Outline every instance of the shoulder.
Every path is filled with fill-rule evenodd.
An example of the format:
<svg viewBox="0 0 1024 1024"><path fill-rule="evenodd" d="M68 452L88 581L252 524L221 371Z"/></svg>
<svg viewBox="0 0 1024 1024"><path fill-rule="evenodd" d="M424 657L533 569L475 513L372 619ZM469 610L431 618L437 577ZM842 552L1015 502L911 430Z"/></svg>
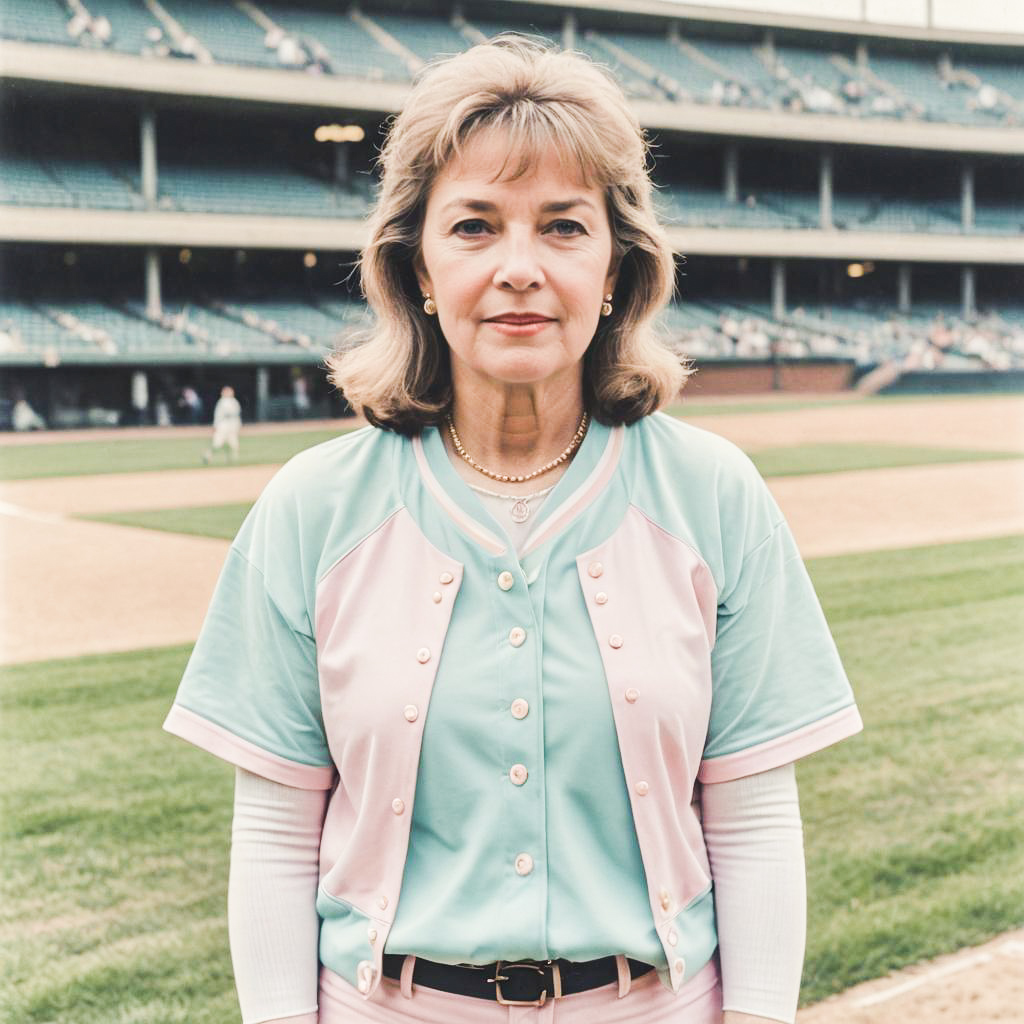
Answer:
<svg viewBox="0 0 1024 1024"><path fill-rule="evenodd" d="M764 540L782 521L782 516L768 488L752 460L740 448L720 435L663 413L655 413L629 427L630 444L627 451L632 482L631 502L661 528L696 548L712 568L717 579L722 579L729 569L727 563Z"/></svg>
<svg viewBox="0 0 1024 1024"><path fill-rule="evenodd" d="M735 444L720 435L664 413L655 413L634 424L629 430L635 435L635 456L638 461L638 472L650 483L676 489L682 486L710 488L716 493L748 490L759 493L765 485L759 472L747 454Z"/></svg>
<svg viewBox="0 0 1024 1024"><path fill-rule="evenodd" d="M270 480L236 538L235 548L258 564L273 559L273 550L299 552L309 571L316 575L318 566L375 529L402 502L397 491L394 463L397 446L408 443L403 437L375 428L367 427L348 432L305 450L292 457Z"/></svg>
<svg viewBox="0 0 1024 1024"><path fill-rule="evenodd" d="M314 497L322 493L334 493L347 490L354 486L377 483L376 477L384 478L388 475L394 446L403 440L396 435L376 428L367 426L340 434L336 437L303 450L288 460L273 477L265 493L277 496Z"/></svg>

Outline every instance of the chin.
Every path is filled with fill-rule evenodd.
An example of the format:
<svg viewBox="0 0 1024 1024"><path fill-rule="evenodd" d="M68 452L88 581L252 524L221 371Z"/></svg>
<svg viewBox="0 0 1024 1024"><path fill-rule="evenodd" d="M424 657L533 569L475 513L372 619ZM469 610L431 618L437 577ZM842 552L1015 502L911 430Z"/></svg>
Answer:
<svg viewBox="0 0 1024 1024"><path fill-rule="evenodd" d="M565 371L567 367L560 365L553 365L549 362L532 357L506 359L492 365L479 368L484 374L501 383L511 385L528 385L542 382Z"/></svg>

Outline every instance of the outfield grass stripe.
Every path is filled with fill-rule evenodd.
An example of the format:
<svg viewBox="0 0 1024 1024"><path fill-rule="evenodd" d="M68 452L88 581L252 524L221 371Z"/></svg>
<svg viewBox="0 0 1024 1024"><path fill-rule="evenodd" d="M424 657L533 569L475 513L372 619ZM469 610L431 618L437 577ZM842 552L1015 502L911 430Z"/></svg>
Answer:
<svg viewBox="0 0 1024 1024"><path fill-rule="evenodd" d="M251 502L227 504L170 509L144 510L120 513L109 513L87 517L94 521L182 534L202 536L232 540L252 506Z"/></svg>
<svg viewBox="0 0 1024 1024"><path fill-rule="evenodd" d="M190 436L81 442L3 446L0 461L0 480L11 480L195 468L202 465L201 457L208 445L208 439ZM239 465L281 464L302 450L357 428L355 423L335 430L318 430L242 435ZM227 464L221 455L213 460L216 465Z"/></svg>
<svg viewBox="0 0 1024 1024"><path fill-rule="evenodd" d="M958 449L924 446L907 446L891 444L865 444L827 443L760 449L751 453L751 458L764 477L794 476L877 469L970 462L993 461L1024 458L1024 453Z"/></svg>

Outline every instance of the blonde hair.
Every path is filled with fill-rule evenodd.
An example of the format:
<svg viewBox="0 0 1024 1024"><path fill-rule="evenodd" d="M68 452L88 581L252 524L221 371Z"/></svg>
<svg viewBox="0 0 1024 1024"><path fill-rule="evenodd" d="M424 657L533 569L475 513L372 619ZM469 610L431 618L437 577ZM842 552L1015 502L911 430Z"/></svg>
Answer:
<svg viewBox="0 0 1024 1024"><path fill-rule="evenodd" d="M379 158L381 177L376 205L369 222L369 239L360 258L363 291L376 319L365 343L328 358L331 380L372 424L410 435L442 420L453 399L448 347L434 318L424 313L416 273L426 202L435 179L479 132L498 129L510 143L503 178L524 175L553 144L578 169L584 182L604 189L618 275L611 316L603 317L584 356L584 400L593 417L608 424L631 423L675 398L689 372L653 334L652 319L671 297L674 284L674 262L671 248L653 212L645 136L613 76L581 54L556 51L544 43L509 33L429 66L413 88L401 113L394 119Z"/></svg>

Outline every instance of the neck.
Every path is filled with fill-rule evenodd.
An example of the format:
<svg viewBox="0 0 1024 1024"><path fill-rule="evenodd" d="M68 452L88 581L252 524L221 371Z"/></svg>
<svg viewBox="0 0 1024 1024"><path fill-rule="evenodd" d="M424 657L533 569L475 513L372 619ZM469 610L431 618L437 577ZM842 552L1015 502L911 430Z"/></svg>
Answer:
<svg viewBox="0 0 1024 1024"><path fill-rule="evenodd" d="M511 476L529 474L562 453L578 429L583 415L582 382L578 380L562 383L548 382L538 385L505 385L495 388L462 387L456 383L452 417L464 449L479 464L497 473ZM535 490L554 481L567 466L568 460L557 468L529 482ZM477 478L478 482L486 479L456 455L456 461ZM444 430L449 451L453 450L450 438Z"/></svg>

